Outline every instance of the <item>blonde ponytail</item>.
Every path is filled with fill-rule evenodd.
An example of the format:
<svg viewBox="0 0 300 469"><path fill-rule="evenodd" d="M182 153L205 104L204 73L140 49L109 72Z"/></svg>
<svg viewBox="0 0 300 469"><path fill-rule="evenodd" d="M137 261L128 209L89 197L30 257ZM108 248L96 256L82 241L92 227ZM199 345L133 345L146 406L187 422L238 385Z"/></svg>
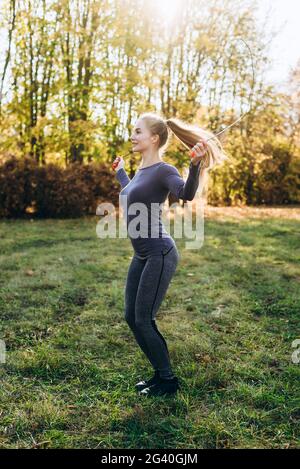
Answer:
<svg viewBox="0 0 300 469"><path fill-rule="evenodd" d="M204 159L204 163L202 167L209 170L215 166L215 165L220 164L224 161L229 159L224 150L220 141L212 132L203 129L195 125L189 124L186 123L177 118L172 118L165 121L167 125L181 142L185 145L187 149L191 149L195 144L203 139L206 140L210 139L207 143L207 153Z"/></svg>
<svg viewBox="0 0 300 469"><path fill-rule="evenodd" d="M228 155L224 151L221 143L217 137L211 132L194 125L186 123L177 118L166 119L166 124L187 149L192 149L195 145L197 143L203 139L207 141L207 151L204 157L200 162L199 184L198 189L199 196L202 197L208 182L208 172L215 166L229 159Z"/></svg>

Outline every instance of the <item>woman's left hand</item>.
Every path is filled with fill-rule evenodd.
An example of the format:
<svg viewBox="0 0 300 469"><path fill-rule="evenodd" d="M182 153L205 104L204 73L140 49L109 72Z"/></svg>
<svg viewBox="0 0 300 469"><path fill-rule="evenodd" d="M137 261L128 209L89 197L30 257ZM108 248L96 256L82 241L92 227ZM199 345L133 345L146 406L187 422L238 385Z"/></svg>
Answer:
<svg viewBox="0 0 300 469"><path fill-rule="evenodd" d="M190 151L191 160L194 165L196 165L198 164L200 160L202 160L205 155L207 151L207 144L205 140L202 140L196 144Z"/></svg>

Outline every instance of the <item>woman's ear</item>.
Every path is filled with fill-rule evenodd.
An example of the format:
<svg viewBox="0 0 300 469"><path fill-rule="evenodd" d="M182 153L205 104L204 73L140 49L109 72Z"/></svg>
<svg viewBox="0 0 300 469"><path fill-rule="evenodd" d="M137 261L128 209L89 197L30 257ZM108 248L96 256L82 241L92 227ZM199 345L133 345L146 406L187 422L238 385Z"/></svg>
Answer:
<svg viewBox="0 0 300 469"><path fill-rule="evenodd" d="M152 135L151 139L153 143L158 143L159 141L159 135L157 134L153 135Z"/></svg>

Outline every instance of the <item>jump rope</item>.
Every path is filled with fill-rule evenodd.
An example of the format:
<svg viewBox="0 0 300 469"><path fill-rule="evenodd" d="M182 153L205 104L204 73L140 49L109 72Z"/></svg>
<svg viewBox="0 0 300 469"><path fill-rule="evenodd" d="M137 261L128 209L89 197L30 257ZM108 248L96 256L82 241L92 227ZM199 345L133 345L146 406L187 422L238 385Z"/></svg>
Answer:
<svg viewBox="0 0 300 469"><path fill-rule="evenodd" d="M251 91L249 99L249 105L250 103L249 109L231 124L225 127L224 129L210 137L206 140L203 139L204 146L210 140L216 137L235 125L245 117L252 109L252 101L254 86L254 70L253 57L252 52L249 46L244 39L239 37L235 40L241 40L246 46L250 52L252 69L252 82ZM200 161L200 167L208 167L208 156L206 151L202 158ZM115 169L118 165L122 157L116 157L116 161L112 165L112 169L116 170ZM196 151L189 149L189 156L193 159L196 155ZM132 151L127 152L122 158L132 154Z"/></svg>

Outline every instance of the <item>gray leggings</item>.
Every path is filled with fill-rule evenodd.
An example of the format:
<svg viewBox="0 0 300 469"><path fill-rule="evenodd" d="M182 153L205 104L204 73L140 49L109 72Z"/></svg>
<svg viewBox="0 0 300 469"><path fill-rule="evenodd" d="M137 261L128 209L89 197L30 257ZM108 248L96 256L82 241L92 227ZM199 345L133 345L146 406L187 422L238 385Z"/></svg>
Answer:
<svg viewBox="0 0 300 469"><path fill-rule="evenodd" d="M165 378L170 378L174 376L172 371L169 354L166 341L157 328L155 320L155 316L163 300L180 258L177 248L173 246L166 252L143 259L134 254L128 269L125 292L125 319L133 333L138 344L152 365L155 371L159 371L160 377Z"/></svg>

